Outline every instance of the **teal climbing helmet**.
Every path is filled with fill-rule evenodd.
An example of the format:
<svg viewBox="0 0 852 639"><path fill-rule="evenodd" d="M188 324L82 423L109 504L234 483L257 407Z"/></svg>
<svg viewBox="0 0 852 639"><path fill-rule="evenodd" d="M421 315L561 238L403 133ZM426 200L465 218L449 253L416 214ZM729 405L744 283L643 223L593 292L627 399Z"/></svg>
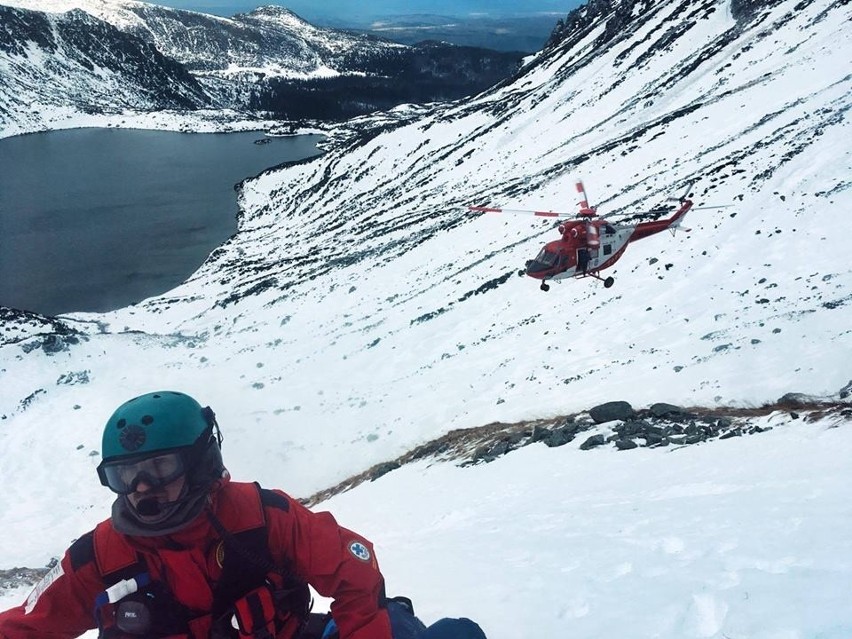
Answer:
<svg viewBox="0 0 852 639"><path fill-rule="evenodd" d="M172 391L160 391L139 396L122 404L109 419L104 430L102 444L102 457L104 461L131 455L139 455L193 445L210 425L200 404L187 394Z"/></svg>
<svg viewBox="0 0 852 639"><path fill-rule="evenodd" d="M134 492L140 477L149 484L162 485L181 476L186 476L191 487L205 488L221 477L224 470L220 451L221 437L212 409L203 406L190 396L177 391L159 391L139 396L122 404L107 421L102 438L102 461L98 468L98 474L102 484L121 495Z"/></svg>

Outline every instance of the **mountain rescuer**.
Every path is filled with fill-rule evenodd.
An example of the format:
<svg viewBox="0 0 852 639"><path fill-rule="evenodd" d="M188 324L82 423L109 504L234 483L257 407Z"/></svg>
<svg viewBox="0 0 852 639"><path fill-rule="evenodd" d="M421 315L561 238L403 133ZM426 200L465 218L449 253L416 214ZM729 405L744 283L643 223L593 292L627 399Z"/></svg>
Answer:
<svg viewBox="0 0 852 639"><path fill-rule="evenodd" d="M110 517L74 542L21 605L0 614L0 639L74 638L95 627L103 639L437 639L486 639L479 626L467 619L443 619L427 629L414 614L409 599L387 597L371 541L338 525L331 513L314 513L279 490L262 489L258 484L233 482L221 459L221 435L213 411L184 393L164 391L138 396L118 407L106 424L98 473L101 483L117 494ZM332 598L330 615L311 614L310 584L321 595Z"/></svg>

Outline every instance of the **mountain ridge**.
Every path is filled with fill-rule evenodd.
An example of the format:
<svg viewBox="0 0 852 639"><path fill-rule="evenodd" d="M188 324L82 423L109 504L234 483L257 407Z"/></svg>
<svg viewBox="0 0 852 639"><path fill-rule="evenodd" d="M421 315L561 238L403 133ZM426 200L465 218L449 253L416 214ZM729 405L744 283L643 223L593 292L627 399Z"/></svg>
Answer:
<svg viewBox="0 0 852 639"><path fill-rule="evenodd" d="M47 14L0 5L0 17L6 27L0 37L0 54L8 54L11 73L6 73L7 89L0 103L0 125L12 112L33 112L33 103L53 107L75 107L82 110L133 108L144 110L157 108L192 109L205 105L209 100L199 83L181 66L164 56L151 45L79 10L74 10L61 15ZM17 31L27 34L26 39L15 38L12 34ZM93 48L86 44L94 38L101 44ZM37 108L34 117L40 117Z"/></svg>
<svg viewBox="0 0 852 639"><path fill-rule="evenodd" d="M0 69L11 89L7 107L0 101L0 123L7 127L33 119L43 120L39 109L26 108L29 103L84 112L128 108L144 111L206 108L244 112L247 119L264 112L275 112L279 119L339 119L408 101L454 99L482 89L515 70L520 54L447 46L411 47L367 35L311 25L287 9L268 5L230 19L128 0L9 0L4 38L7 44ZM33 33L17 19L11 20L15 8L42 13L42 20L68 24L71 15L92 15L88 34L80 30L66 52L39 47L39 41L27 40ZM134 74L124 74L118 88L122 100L110 101L113 85L99 86L101 79L92 66L65 64L65 59L103 58L113 48L120 59L105 61L107 67L121 65L121 56L152 60L149 66L137 64ZM32 47L48 61L43 67L30 68L21 52ZM176 103L170 84L193 97ZM159 77L170 79L157 91L152 91ZM38 88L34 90L29 79L39 74ZM361 93L346 103L346 91ZM107 37L100 34L106 23L112 31ZM104 36L112 44L106 49L99 44ZM60 69L55 80L50 74L54 66Z"/></svg>

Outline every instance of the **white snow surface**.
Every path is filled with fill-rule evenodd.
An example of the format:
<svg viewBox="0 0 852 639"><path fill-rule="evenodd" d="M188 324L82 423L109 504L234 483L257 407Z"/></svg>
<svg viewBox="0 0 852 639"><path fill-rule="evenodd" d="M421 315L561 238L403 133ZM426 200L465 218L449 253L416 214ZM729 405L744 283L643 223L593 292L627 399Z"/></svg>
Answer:
<svg viewBox="0 0 852 639"><path fill-rule="evenodd" d="M462 468L448 463L416 462L332 499L316 509L332 511L340 522L372 539L391 594L409 595L426 624L448 615L475 618L490 639L551 636L584 638L615 637L796 639L815 638L844 639L852 634L852 602L847 595L852 569L852 504L848 498L852 426L823 421L807 424L778 412L762 421L767 433L681 448L580 451L576 441L560 448L531 445L488 464ZM40 528L36 539L18 538L2 550L4 566L28 555L39 558L45 550L58 553L84 526L106 512L108 498L97 484L84 450L74 457L55 447L40 457L52 469L31 474L30 500L15 503L5 494L3 520L8 530ZM82 465L88 471L80 491L47 507L41 499L58 482L56 469ZM26 589L4 593L0 605L14 605L26 597ZM26 462L9 469L10 473L26 472ZM269 436L258 443L276 445Z"/></svg>
<svg viewBox="0 0 852 639"><path fill-rule="evenodd" d="M453 429L572 413L612 399L649 404L758 406L791 391L831 397L850 380L852 278L847 243L852 205L848 59L852 59L848 5L780 2L742 35L723 38L734 22L727 2L693 2L689 21L669 1L649 5L647 22L630 38L594 48L602 23L575 45L542 52L515 81L466 101L363 118L335 129L327 155L243 183L238 233L177 289L113 313L71 315L61 319L81 333L80 342L52 355L39 348L39 324L7 326L0 350L0 512L7 534L0 539L0 567L42 566L107 514L111 497L94 479L102 426L116 405L135 395L159 389L183 390L214 407L223 429L225 458L233 476L307 496ZM390 593L410 595L427 623L445 615L474 617L492 639L551 636L764 639L846 638L852 636L852 507L850 503L852 432L848 422L806 421L780 413L766 418L768 433L680 448L579 451L579 440L557 449L537 444L473 468L426 461L402 468L319 505L375 541ZM632 245L612 270L616 285L608 290L592 280L562 282L546 294L515 272L556 234L549 222L467 213L468 204L574 211L578 176L604 215L651 209L693 181L696 204L734 206L689 213L690 233L660 234ZM691 24L689 34L653 51L672 23Z"/></svg>
<svg viewBox="0 0 852 639"><path fill-rule="evenodd" d="M143 9L151 5L134 0L65 0L4 0L2 4L27 9L52 13L62 13L75 9L81 9L92 15L121 28L126 29L143 26L143 22L133 10Z"/></svg>

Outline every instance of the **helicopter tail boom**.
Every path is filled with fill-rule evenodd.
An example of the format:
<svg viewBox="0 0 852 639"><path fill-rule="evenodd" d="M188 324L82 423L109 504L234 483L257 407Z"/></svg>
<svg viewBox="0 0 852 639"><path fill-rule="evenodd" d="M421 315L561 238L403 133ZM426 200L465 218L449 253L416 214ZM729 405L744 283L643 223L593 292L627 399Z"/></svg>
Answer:
<svg viewBox="0 0 852 639"><path fill-rule="evenodd" d="M662 231L668 229L674 230L678 228L689 210L692 208L693 202L688 199L684 199L681 203L680 208L669 218L640 223L636 227L629 241L635 241Z"/></svg>

